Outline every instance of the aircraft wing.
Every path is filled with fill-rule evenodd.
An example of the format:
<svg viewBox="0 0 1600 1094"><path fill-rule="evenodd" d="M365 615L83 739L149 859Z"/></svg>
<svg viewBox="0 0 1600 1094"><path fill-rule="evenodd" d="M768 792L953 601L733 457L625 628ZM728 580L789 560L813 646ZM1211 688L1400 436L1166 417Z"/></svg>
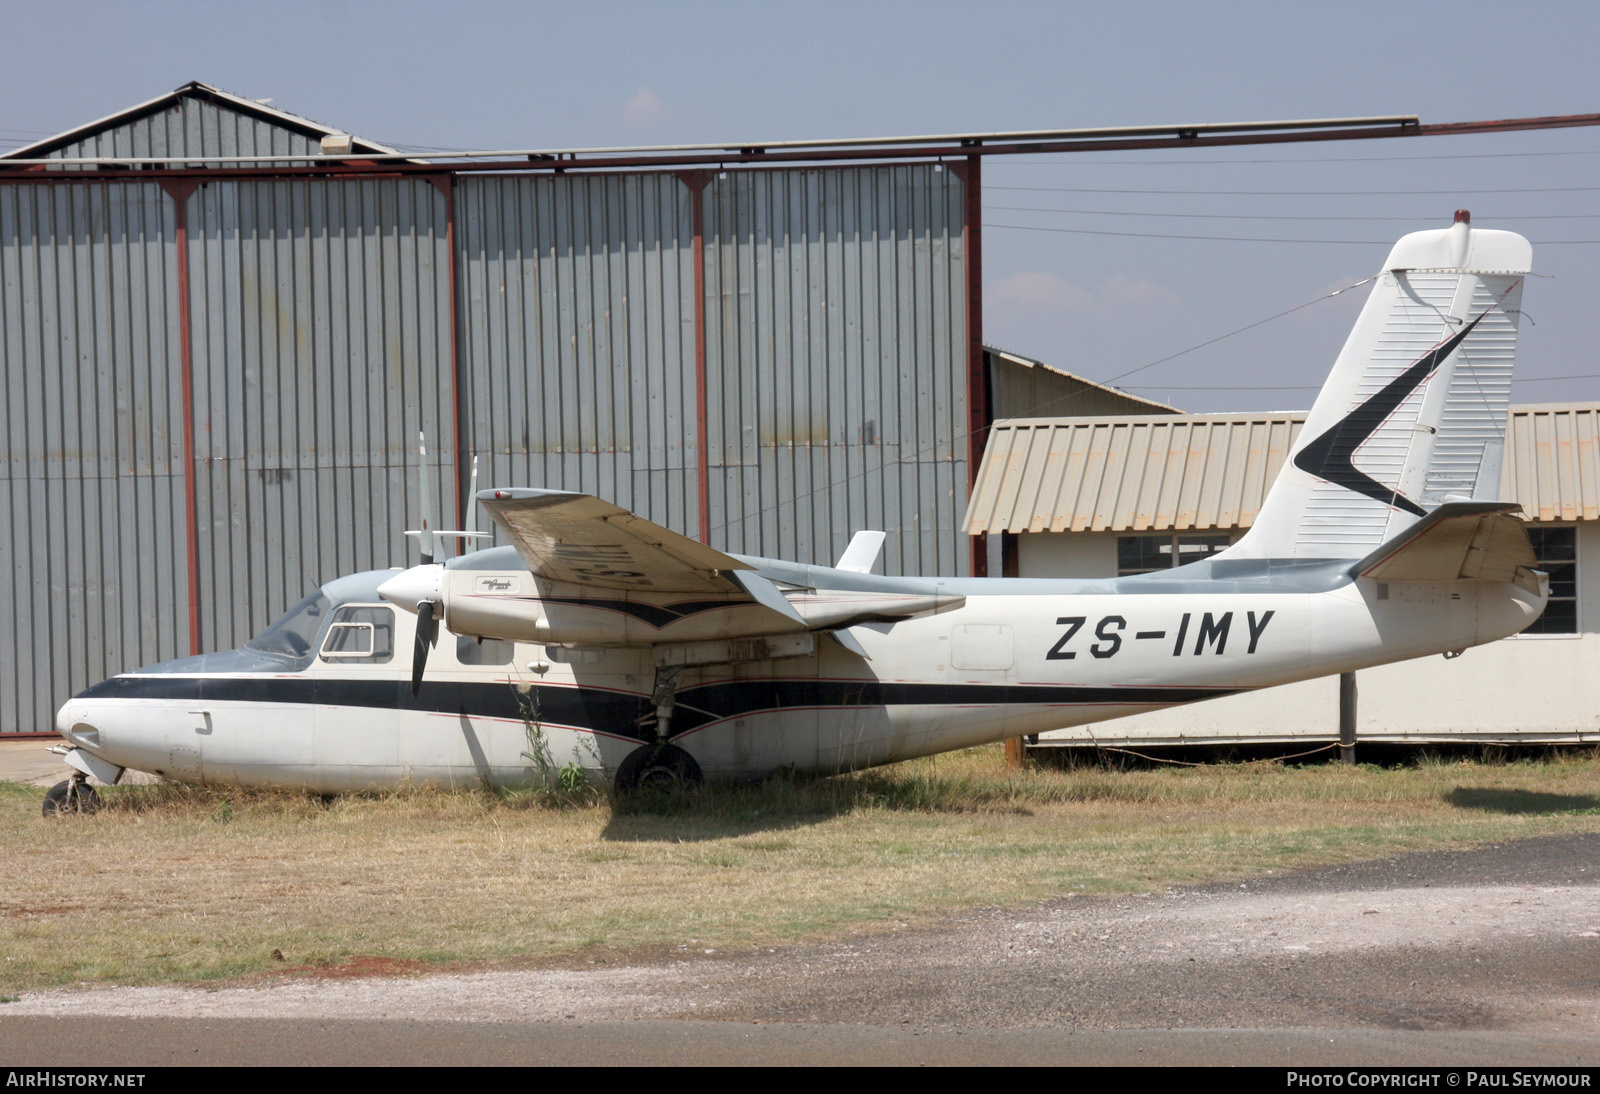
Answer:
<svg viewBox="0 0 1600 1094"><path fill-rule="evenodd" d="M1522 521L1513 515L1521 507L1509 502L1447 502L1358 562L1351 570L1356 576L1384 580L1472 580L1496 582L1512 582L1521 568L1532 569L1537 561Z"/></svg>
<svg viewBox="0 0 1600 1094"><path fill-rule="evenodd" d="M532 573L553 581L611 589L647 592L747 594L745 586L734 579L732 571L749 569L748 565L591 495L550 490L500 489L480 492L476 498L511 541Z"/></svg>

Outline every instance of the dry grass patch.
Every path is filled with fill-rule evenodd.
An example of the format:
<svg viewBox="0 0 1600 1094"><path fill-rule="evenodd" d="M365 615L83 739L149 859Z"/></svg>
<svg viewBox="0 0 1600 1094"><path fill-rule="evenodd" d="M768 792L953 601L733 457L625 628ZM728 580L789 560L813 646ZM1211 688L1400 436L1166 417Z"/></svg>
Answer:
<svg viewBox="0 0 1600 1094"><path fill-rule="evenodd" d="M1007 773L992 749L825 780L777 780L760 786L710 789L676 802L420 791L322 802L308 796L224 789L113 788L98 816L42 821L35 788L0 787L0 846L8 880L0 894L0 992L77 980L141 982L230 976L290 965L339 963L359 954L429 963L569 952L589 945L739 947L909 922L964 906L1020 903L1066 892L1128 892L1434 847L1600 828L1600 760L1593 756L1511 764L1425 763L1402 769L1244 765L1124 773L1097 767Z"/></svg>

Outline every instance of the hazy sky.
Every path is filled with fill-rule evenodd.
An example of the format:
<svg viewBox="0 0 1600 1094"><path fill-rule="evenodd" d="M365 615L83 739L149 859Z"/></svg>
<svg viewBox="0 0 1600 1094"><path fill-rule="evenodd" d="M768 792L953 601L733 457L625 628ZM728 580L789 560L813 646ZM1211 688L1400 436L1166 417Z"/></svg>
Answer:
<svg viewBox="0 0 1600 1094"><path fill-rule="evenodd" d="M1577 3L985 3L456 3L276 2L0 3L8 63L0 71L0 148L12 148L198 80L406 150L599 146L1402 114L1443 122L1600 111L1594 52L1600 40L1600 5ZM1471 208L1476 226L1516 229L1535 241L1536 276L1527 287L1515 402L1600 399L1600 367L1580 331L1600 292L1600 128L1549 132L1157 154L992 157L985 162L985 292L988 342L1193 410L1305 407L1332 361L1362 296L1352 292L1130 375L1134 370L1373 274L1398 234L1447 224L1455 208Z"/></svg>

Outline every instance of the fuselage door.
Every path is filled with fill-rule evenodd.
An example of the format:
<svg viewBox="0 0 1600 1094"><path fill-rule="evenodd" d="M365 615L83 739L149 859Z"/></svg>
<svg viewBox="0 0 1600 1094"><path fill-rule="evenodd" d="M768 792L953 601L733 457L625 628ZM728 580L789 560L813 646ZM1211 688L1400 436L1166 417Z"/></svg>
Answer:
<svg viewBox="0 0 1600 1094"><path fill-rule="evenodd" d="M403 636L394 609L386 604L343 604L333 610L310 672L315 676L315 709L314 752L317 765L338 770L339 781L352 787L393 775L401 762L397 712L405 707L409 692L409 677L395 658L398 641L411 642L409 615Z"/></svg>

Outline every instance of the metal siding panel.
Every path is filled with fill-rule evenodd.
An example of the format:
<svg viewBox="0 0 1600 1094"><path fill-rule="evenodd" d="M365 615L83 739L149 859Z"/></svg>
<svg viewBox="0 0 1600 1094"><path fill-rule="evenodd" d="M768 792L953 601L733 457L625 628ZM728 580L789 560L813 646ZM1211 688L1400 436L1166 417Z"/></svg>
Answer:
<svg viewBox="0 0 1600 1094"><path fill-rule="evenodd" d="M1556 442L1555 449L1557 472L1558 503L1561 520L1575 519L1577 508L1573 501L1580 488L1580 473L1573 416L1568 414L1553 416Z"/></svg>
<svg viewBox="0 0 1600 1094"><path fill-rule="evenodd" d="M155 185L67 179L50 186L0 186L0 370L6 458L0 466L0 512L11 531L0 543L7 607L0 621L0 638L13 653L0 666L0 732L46 730L56 706L81 688L118 671L176 656L188 645L181 617L170 597L184 586L184 556L159 534L172 512L172 438L182 438L171 393L177 361L168 348L177 320L171 262L175 236L170 203Z"/></svg>
<svg viewBox="0 0 1600 1094"><path fill-rule="evenodd" d="M1135 487L1139 495L1137 510L1143 527L1156 528L1171 525L1184 485L1186 460L1191 430L1180 428L1166 428L1151 422L1141 427L1139 431L1149 435L1149 449L1145 459L1130 467L1130 471L1143 476Z"/></svg>
<svg viewBox="0 0 1600 1094"><path fill-rule="evenodd" d="M965 448L956 442L965 423L965 340L961 277L959 179L930 165L787 172L731 171L707 187L707 254L708 366L713 373L711 409L713 465L719 468L714 518L732 548L828 564L852 528L877 527L888 531L885 572L964 572L968 560L957 528L965 505Z"/></svg>
<svg viewBox="0 0 1600 1094"><path fill-rule="evenodd" d="M1538 487L1532 455L1535 423L1531 414L1512 412L1502 474L1502 493L1507 495L1508 499L1517 501L1531 519L1538 519Z"/></svg>
<svg viewBox="0 0 1600 1094"><path fill-rule="evenodd" d="M599 492L658 522L692 534L699 516L695 500L692 216L688 188L672 174L652 175L460 179L457 184L464 425L468 448L497 455L480 473L480 485L529 485Z"/></svg>
<svg viewBox="0 0 1600 1094"><path fill-rule="evenodd" d="M1538 416L1532 421L1533 432L1528 461L1530 474L1535 484L1534 494L1536 519L1544 521L1560 519L1560 499L1556 473L1557 463L1555 452L1554 421L1551 416Z"/></svg>
<svg viewBox="0 0 1600 1094"><path fill-rule="evenodd" d="M1597 416L1593 408L1574 413L1575 421L1578 431L1578 461L1580 469L1580 485L1574 500L1577 506L1576 518L1583 520L1600 519L1600 443L1597 443L1596 430Z"/></svg>
<svg viewBox="0 0 1600 1094"><path fill-rule="evenodd" d="M1051 522L1046 514L1066 473L1065 467L1072 457L1072 433L1047 428L1030 430L1028 436L1028 449L1019 459L1039 465L1039 472L1035 480L1027 482L1026 487L1019 493L1015 507L995 518L996 530L1015 532L1043 532ZM1014 471L1018 478L1024 478L1028 471L1025 466Z"/></svg>
<svg viewBox="0 0 1600 1094"><path fill-rule="evenodd" d="M1179 530L1205 530L1216 526L1222 487L1234 465L1235 454L1234 447L1240 435L1248 431L1249 426L1225 423L1203 430L1204 438L1199 445L1191 443L1190 451L1198 462L1186 477L1186 490L1170 525ZM1209 435L1213 432L1220 434L1214 438Z"/></svg>
<svg viewBox="0 0 1600 1094"><path fill-rule="evenodd" d="M415 436L426 430L437 521L454 499L452 407L448 406L450 342L445 198L423 179L213 182L192 201L191 294L196 321L196 434L208 440L197 460L204 645L233 646L266 624L313 585L342 573L397 564L411 557L400 533L417 519Z"/></svg>

